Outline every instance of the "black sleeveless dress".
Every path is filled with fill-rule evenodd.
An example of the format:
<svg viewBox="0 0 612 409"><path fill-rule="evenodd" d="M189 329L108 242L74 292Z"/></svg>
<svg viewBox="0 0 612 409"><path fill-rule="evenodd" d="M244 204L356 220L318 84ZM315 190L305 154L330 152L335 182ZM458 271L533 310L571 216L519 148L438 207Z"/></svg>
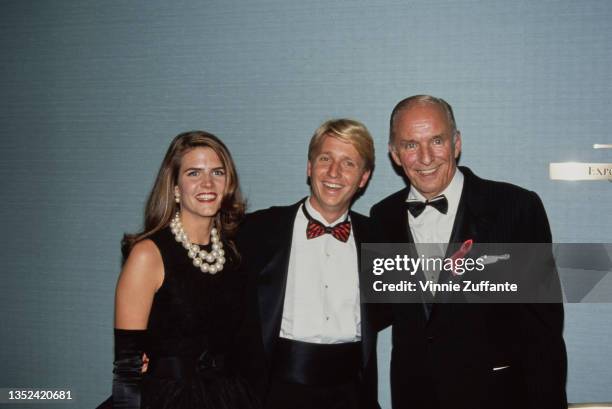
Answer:
<svg viewBox="0 0 612 409"><path fill-rule="evenodd" d="M159 249L163 260L165 274L163 284L154 296L147 329L147 343L145 350L149 360L148 370L143 377L141 385L141 407L149 409L248 409L258 407L252 391L237 372L239 344L237 333L244 316L246 279L236 268L236 262L229 257L222 271L214 275L202 272L198 267L194 267L184 248L175 239L168 227L149 237Z"/></svg>

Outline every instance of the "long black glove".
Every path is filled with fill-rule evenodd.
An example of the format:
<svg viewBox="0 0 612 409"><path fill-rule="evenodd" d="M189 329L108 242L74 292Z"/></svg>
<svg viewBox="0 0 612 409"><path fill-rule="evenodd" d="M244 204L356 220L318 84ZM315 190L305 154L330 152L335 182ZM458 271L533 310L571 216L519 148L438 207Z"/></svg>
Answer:
<svg viewBox="0 0 612 409"><path fill-rule="evenodd" d="M130 330L114 329L115 347L115 352L113 386L112 396L114 409L140 409L141 395L140 387L142 376L142 358L144 350L146 330Z"/></svg>

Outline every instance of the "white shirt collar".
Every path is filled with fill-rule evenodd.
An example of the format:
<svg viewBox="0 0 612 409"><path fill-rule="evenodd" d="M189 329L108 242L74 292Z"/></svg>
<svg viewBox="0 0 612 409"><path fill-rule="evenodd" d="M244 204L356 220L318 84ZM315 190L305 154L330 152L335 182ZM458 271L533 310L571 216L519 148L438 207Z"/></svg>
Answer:
<svg viewBox="0 0 612 409"><path fill-rule="evenodd" d="M447 198L449 205L454 204L458 204L461 196L463 184L464 176L457 166L454 176L449 184L440 194L445 196ZM406 202L416 200L425 202L427 200L418 190L411 186Z"/></svg>
<svg viewBox="0 0 612 409"><path fill-rule="evenodd" d="M306 200L304 204L308 213L316 220L320 222L325 226L333 226L340 222L344 221L348 214L348 210L345 212L337 219L331 223L328 223L324 217L312 206L310 202L311 196L309 196Z"/></svg>

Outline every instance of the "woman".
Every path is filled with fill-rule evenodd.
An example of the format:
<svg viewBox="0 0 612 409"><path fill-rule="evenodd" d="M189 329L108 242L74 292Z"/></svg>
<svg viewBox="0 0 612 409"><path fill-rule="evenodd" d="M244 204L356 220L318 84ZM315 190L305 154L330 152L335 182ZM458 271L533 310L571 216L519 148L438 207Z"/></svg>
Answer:
<svg viewBox="0 0 612 409"><path fill-rule="evenodd" d="M242 317L244 281L236 269L239 256L231 239L244 212L245 207L240 192L236 170L229 151L217 137L201 130L179 134L169 146L146 206L143 232L124 236L123 253L126 258L117 286L115 309L115 363L112 400L114 408L205 408L224 409L251 408L256 406L249 388L234 371L235 338ZM143 356L148 357L148 364L143 367Z"/></svg>

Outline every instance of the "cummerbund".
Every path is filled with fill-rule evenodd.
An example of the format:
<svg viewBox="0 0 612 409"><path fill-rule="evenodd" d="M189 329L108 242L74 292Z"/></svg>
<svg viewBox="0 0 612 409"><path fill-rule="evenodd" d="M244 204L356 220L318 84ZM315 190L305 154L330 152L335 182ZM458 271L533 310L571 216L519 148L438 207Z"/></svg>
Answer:
<svg viewBox="0 0 612 409"><path fill-rule="evenodd" d="M354 342L335 344L319 344L279 338L273 356L272 373L275 378L289 382L308 385L324 385L328 386L346 383L357 378L361 364L361 342Z"/></svg>

